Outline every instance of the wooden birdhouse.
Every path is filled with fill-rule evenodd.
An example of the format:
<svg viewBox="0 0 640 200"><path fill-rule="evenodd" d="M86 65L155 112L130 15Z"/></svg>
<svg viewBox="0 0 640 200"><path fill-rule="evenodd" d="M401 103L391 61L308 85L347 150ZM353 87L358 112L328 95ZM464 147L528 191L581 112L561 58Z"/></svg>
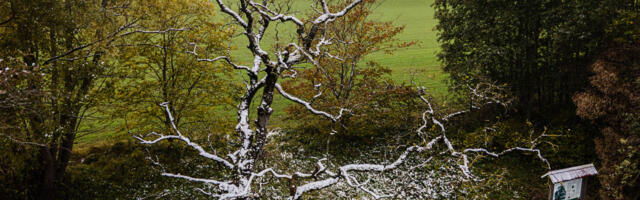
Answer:
<svg viewBox="0 0 640 200"><path fill-rule="evenodd" d="M551 171L543 175L541 178L548 177L552 183L552 188L550 188L549 200L575 200L584 199L586 192L587 177L592 176L598 174L598 173L593 164L587 164L568 168Z"/></svg>

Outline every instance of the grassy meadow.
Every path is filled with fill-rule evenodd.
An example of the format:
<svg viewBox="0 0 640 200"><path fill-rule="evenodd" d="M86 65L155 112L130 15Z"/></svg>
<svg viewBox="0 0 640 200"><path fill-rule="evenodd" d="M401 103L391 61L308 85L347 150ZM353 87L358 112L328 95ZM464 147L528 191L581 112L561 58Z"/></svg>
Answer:
<svg viewBox="0 0 640 200"><path fill-rule="evenodd" d="M391 79L399 83L414 84L428 87L433 96L443 96L447 94L447 89L444 83L446 76L442 71L436 57L439 47L437 41L437 34L434 28L438 22L434 19L434 10L431 6L434 0L383 0L374 10L372 20L385 21L391 21L398 25L405 25L405 30L396 38L401 42L414 41L418 43L410 47L397 50L392 55L381 52L376 53L365 58L363 62L373 60L392 70ZM105 127L89 120L82 124L84 130L90 130L101 129L90 134L82 135L76 140L79 152L91 146L110 143L112 141L130 137L127 133L119 132L113 129L123 122L112 122ZM247 65L252 62L252 57L249 51L245 48L247 43L244 37L241 35L234 38L231 42L232 47L231 56L240 63ZM283 125L285 114L283 109L291 103L277 95L274 104L274 112L271 122L273 126ZM294 13L301 16L309 9L309 0L295 1L292 9ZM271 26L279 31L279 38L285 38L294 33L292 26ZM273 46L275 35L265 35L262 45L266 48ZM221 107L216 109L220 110L220 115L227 115L235 120L235 110ZM237 80L242 80L243 73L238 72L234 75ZM227 16L219 12L217 17L222 18ZM268 34L274 31L267 31ZM255 101L254 105L259 104Z"/></svg>

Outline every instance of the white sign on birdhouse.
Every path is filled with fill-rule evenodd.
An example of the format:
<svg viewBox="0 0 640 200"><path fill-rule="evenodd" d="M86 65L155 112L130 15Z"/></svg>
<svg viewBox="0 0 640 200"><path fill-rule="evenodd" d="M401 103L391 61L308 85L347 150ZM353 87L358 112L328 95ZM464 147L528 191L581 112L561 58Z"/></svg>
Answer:
<svg viewBox="0 0 640 200"><path fill-rule="evenodd" d="M589 164L585 165L579 166L569 168L551 171L543 175L542 178L547 177L547 175L553 184L553 189L552 187L549 200L578 200L584 197L586 193L586 181L584 178L595 175L598 173L593 164Z"/></svg>

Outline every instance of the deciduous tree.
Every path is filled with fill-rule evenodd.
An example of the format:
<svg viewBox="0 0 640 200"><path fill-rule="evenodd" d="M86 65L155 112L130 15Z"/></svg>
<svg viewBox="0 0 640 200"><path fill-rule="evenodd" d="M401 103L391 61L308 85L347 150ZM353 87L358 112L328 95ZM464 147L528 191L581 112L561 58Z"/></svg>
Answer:
<svg viewBox="0 0 640 200"><path fill-rule="evenodd" d="M506 84L517 98L514 105L526 118L549 121L554 116L547 113L574 113L571 98L574 93L587 85L589 73L586 67L606 46L608 36L604 28L617 16L616 10L634 1L590 1L586 0L568 1L547 0L539 1L476 1L454 0L437 0L434 4L436 11L436 17L439 21L437 28L440 32L439 39L442 49L439 57L443 64L443 69L450 74L452 86L463 85L470 81L470 77L486 77L500 84Z"/></svg>
<svg viewBox="0 0 640 200"><path fill-rule="evenodd" d="M309 132L324 131L325 127L330 126L338 133L359 136L371 136L388 131L392 126L397 130L409 130L413 128L407 122L413 116L405 114L415 109L417 93L413 87L398 84L389 78L392 71L374 61L363 61L372 58L371 54L377 52L385 52L391 55L397 49L413 45L414 42L399 43L395 37L404 30L404 26L396 26L391 22L382 22L372 19L371 14L378 3L374 0L367 0L343 17L325 26L324 37L330 39L324 53L317 58L319 65L313 68L302 68L296 71L289 72L284 76L295 76L299 78L287 80L282 86L293 95L306 99L311 99L310 102L315 108L336 113L341 109L349 110L346 116L335 122L319 119L303 106L294 104L288 108L289 119L302 121L297 128L303 128ZM308 91L317 91L312 94Z"/></svg>
<svg viewBox="0 0 640 200"><path fill-rule="evenodd" d="M28 166L37 168L36 172L22 175L40 180L36 191L19 191L19 196L43 199L54 199L65 174L79 126L84 118L86 110L94 105L96 88L100 86L100 78L109 67L109 63L105 62L111 51L114 39L127 34L125 31L137 21L123 13L126 9L126 1L16 1L2 1L2 10L9 11L0 13L0 59L5 59L4 66L2 90L3 113L8 120L3 121L5 130L1 135L10 138L7 142L30 146L39 149L38 157L42 163L29 163Z"/></svg>
<svg viewBox="0 0 640 200"><path fill-rule="evenodd" d="M131 29L134 34L122 40L119 55L115 60L119 63L113 74L116 78L108 80L104 100L99 108L102 112L112 116L109 120L118 120L123 124L115 131L121 133L135 133L159 130L172 131L169 116L161 110L157 109L158 105L165 102L175 118L175 122L178 127L193 134L196 132L211 133L229 125L226 115L216 115L230 105L232 95L237 86L232 83L229 70L225 70L221 64L212 64L201 62L189 52L197 52L202 56L218 55L228 52L227 42L233 33L232 27L219 23L214 23L216 10L213 3L199 0L183 0L179 1L140 1L132 4L131 9L138 13L143 13L136 27Z"/></svg>
<svg viewBox="0 0 640 200"><path fill-rule="evenodd" d="M324 111L316 108L308 101L288 93L279 83L282 79L292 78L288 72L295 74L296 67L305 64L320 70L323 63L320 58L327 56L327 49L332 47L333 42L330 26L363 4L362 0L348 1L340 6L330 6L326 0L319 0L312 4L315 13L307 19L301 19L289 12L286 6L270 1L255 2L250 0L240 0L236 8L226 5L223 0L215 1L222 11L235 22L248 42L247 50L253 55L254 62L249 66L240 65L233 61L230 56L221 56L214 58L198 58L202 61L221 61L227 63L229 67L244 72L246 90L238 106L235 143L229 144L236 149L226 152L210 150L191 139L178 128L167 103L162 105L170 119L174 133L167 134L152 132L151 134L135 136L142 144L154 144L168 140L176 140L188 146L202 156L217 164L211 167L218 171L220 175L212 178L202 178L192 175L177 174L165 171L162 175L204 184L203 187L195 189L212 197L223 199L247 199L260 198L260 192L264 190L289 191L282 193L269 193L269 195L282 194L290 199L299 199L305 194L316 192L323 189L344 186L353 187L358 193L369 195L375 198L393 197L408 198L407 194L398 196L399 191L386 187L383 181L381 187L371 184L365 177L369 174L385 174L410 169L405 163L415 163L412 156L446 155L451 158L464 179L475 180L470 168L471 158L478 154L499 157L510 152L519 151L528 152L536 156L549 167L537 146L546 135L541 135L528 142L526 147L518 147L508 148L496 153L480 148L468 148L460 147L450 140L447 134L446 120L469 111L462 111L446 114L438 113L427 98L420 97L426 109L422 114L423 123L416 133L422 140L415 144L406 145L394 158L376 163L342 163L334 165L327 157L317 159L310 165L298 167L292 163L289 168L283 169L274 168L274 163L263 162L265 146L274 142L269 137L277 133L269 130L269 120L273 110L274 96L278 93L288 100L301 105L316 116L335 122L339 121L351 112L343 105L338 109ZM289 24L296 28L295 36L290 40L278 40L273 51L269 52L260 44L270 27L279 24ZM481 100L475 103L495 103L496 100L482 93L476 93ZM255 111L257 115L250 115L254 98L260 102ZM416 193L425 192L431 188L427 186ZM345 194L336 191L338 197L344 198ZM432 159L420 160L426 164ZM155 164L160 164L157 160L151 159Z"/></svg>
<svg viewBox="0 0 640 200"><path fill-rule="evenodd" d="M591 86L586 88L586 91L576 94L573 99L577 106L577 115L591 121L600 129L601 133L596 140L597 153L601 161L599 179L602 185L599 196L604 199L636 199L640 198L638 191L640 187L638 183L640 176L640 133L640 67L640 39L640 26L636 25L640 22L640 15L636 12L631 12L626 17L619 19L612 28L624 34L617 39L616 45L605 51L595 63L590 66L594 75L590 77Z"/></svg>

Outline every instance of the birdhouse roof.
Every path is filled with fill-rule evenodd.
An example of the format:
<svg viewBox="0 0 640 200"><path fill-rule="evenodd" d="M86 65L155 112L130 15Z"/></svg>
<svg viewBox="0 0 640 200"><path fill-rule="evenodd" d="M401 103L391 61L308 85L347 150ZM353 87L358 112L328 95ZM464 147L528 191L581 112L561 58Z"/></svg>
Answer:
<svg viewBox="0 0 640 200"><path fill-rule="evenodd" d="M555 184L555 183L562 182L579 178L581 178L598 174L598 173L596 169L593 164L588 164L584 165L567 168L551 171L545 174L540 178L543 178L549 176L550 180Z"/></svg>

